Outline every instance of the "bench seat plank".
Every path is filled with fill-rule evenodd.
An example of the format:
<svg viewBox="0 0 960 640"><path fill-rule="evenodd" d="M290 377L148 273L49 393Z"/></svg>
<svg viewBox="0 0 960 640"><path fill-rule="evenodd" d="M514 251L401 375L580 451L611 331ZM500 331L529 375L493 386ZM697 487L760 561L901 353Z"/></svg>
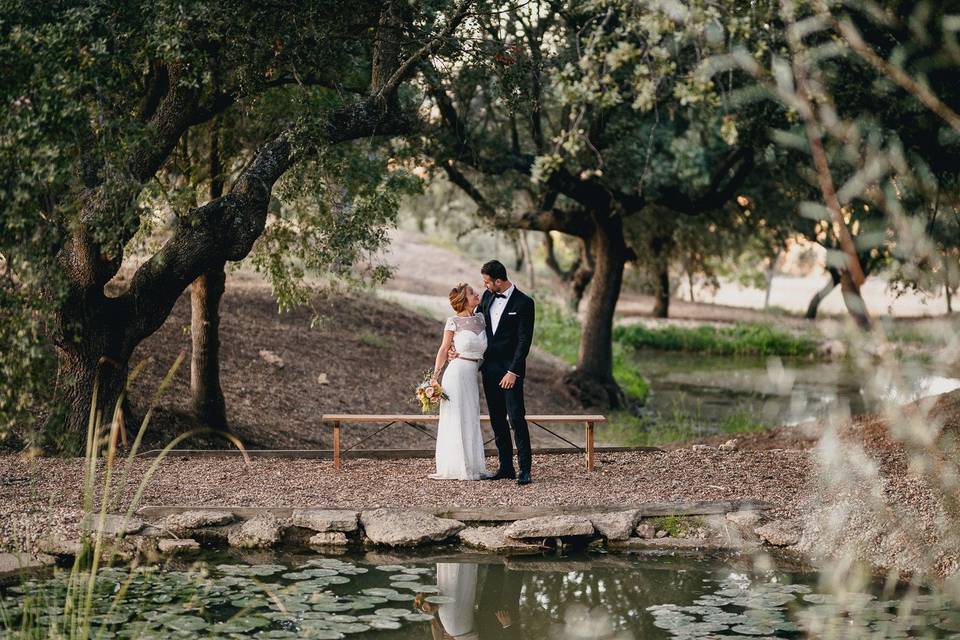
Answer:
<svg viewBox="0 0 960 640"><path fill-rule="evenodd" d="M325 422L344 422L354 424L391 422L391 421L412 422L437 422L440 418L435 414L325 414L320 418ZM605 422L606 418L602 415L554 415L527 415L525 419L529 421L544 422ZM489 422L489 415L480 415L481 422Z"/></svg>

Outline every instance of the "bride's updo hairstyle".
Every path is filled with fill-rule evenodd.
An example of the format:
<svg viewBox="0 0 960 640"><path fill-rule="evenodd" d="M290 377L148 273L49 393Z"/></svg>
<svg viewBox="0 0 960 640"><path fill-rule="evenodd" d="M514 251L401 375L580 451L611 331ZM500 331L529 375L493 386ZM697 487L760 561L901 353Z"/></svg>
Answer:
<svg viewBox="0 0 960 640"><path fill-rule="evenodd" d="M454 311L459 314L467 308L468 300L467 292L468 284L461 282L451 290L448 297L451 305Z"/></svg>

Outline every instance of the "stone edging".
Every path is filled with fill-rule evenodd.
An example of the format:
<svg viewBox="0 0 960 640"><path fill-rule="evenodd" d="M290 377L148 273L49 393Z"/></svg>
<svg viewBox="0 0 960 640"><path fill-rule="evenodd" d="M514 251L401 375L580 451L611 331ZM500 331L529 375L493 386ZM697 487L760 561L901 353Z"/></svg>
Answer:
<svg viewBox="0 0 960 640"><path fill-rule="evenodd" d="M768 505L737 501L600 506L532 507L503 509L379 508L374 509L214 507L143 507L133 519L110 514L103 523L103 534L120 538L115 553L121 559L138 557L150 561L166 555L198 551L201 542L224 543L239 549L262 549L284 544L305 544L323 552L351 548L411 548L440 543L458 543L465 548L506 555L535 554L549 548L586 547L622 552L637 552L653 550L732 551L752 550L763 544L780 547L795 544L795 540L776 523L763 523L762 512ZM79 541L42 541L40 551L55 556L76 555ZM89 532L99 528L99 517L80 523ZM463 520L443 516L463 514Z"/></svg>

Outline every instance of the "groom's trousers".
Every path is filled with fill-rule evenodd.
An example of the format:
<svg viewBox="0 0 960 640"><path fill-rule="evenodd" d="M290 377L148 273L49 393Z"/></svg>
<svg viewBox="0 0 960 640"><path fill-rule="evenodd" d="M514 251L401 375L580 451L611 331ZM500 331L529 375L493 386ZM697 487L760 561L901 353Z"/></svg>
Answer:
<svg viewBox="0 0 960 640"><path fill-rule="evenodd" d="M513 442L511 442L510 428L512 427L518 456L519 471L530 473L532 457L528 426L526 421L523 391L523 378L518 378L512 389L504 389L499 386L503 373L491 375L484 373L483 378L484 391L499 458L499 471L513 472Z"/></svg>

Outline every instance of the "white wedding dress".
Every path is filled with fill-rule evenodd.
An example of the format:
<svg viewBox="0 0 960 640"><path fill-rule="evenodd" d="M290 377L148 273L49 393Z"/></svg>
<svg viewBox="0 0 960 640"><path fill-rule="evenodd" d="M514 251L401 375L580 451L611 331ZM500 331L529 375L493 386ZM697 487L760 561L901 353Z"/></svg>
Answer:
<svg viewBox="0 0 960 640"><path fill-rule="evenodd" d="M487 345L484 316L480 314L469 316L453 316L446 321L445 330L454 331L453 344L460 356L448 364L440 382L449 399L441 401L440 407L436 451L436 473L429 476L434 479L478 480L485 469L483 437L480 426L480 409L478 369Z"/></svg>

